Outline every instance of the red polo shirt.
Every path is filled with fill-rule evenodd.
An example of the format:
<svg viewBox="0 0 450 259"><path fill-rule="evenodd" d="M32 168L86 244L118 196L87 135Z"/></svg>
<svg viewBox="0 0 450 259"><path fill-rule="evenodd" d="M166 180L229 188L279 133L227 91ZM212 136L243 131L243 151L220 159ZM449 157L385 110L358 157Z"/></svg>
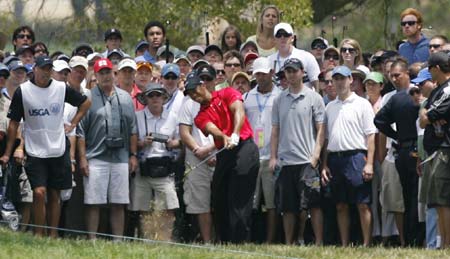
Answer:
<svg viewBox="0 0 450 259"><path fill-rule="evenodd" d="M130 95L131 95L132 99L135 109L135 111L139 111L145 108L145 105L141 104L137 99L137 95L141 93L142 91L138 88L136 84L134 84L133 87L132 91Z"/></svg>
<svg viewBox="0 0 450 259"><path fill-rule="evenodd" d="M233 133L234 123L233 124L234 117L229 107L236 101L243 101L240 92L230 87L228 87L221 90L213 92L211 100L208 105L202 105L195 119L195 125L205 133L206 126L208 122L212 123L226 135L229 136ZM243 125L240 132L240 141L249 139L247 138L252 138L253 132L252 127L245 116ZM217 148L221 148L223 145L223 141L219 140L215 140L215 144Z"/></svg>

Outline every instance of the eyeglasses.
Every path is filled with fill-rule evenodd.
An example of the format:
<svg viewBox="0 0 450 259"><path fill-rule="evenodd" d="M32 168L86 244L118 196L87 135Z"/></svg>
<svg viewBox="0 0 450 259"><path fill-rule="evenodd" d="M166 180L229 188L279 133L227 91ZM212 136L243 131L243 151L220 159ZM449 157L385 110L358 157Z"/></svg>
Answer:
<svg viewBox="0 0 450 259"><path fill-rule="evenodd" d="M147 97L151 98L155 97L159 97L163 95L162 94L157 92L152 92L148 94L147 93Z"/></svg>
<svg viewBox="0 0 450 259"><path fill-rule="evenodd" d="M275 37L278 38L284 37L287 38L292 36L292 34L283 32L279 32L277 33L276 33Z"/></svg>
<svg viewBox="0 0 450 259"><path fill-rule="evenodd" d="M18 39L22 39L27 38L28 39L32 39L32 36L28 34L18 34L17 37Z"/></svg>
<svg viewBox="0 0 450 259"><path fill-rule="evenodd" d="M339 60L339 55L325 55L325 60L330 60L331 59L335 60Z"/></svg>
<svg viewBox="0 0 450 259"><path fill-rule="evenodd" d="M430 44L429 47L429 49L437 49L441 47L443 45L439 44Z"/></svg>
<svg viewBox="0 0 450 259"><path fill-rule="evenodd" d="M216 74L225 74L225 71L223 70L216 70Z"/></svg>
<svg viewBox="0 0 450 259"><path fill-rule="evenodd" d="M344 53L348 52L352 54L356 53L356 49L354 48L345 48L343 47L339 50L343 53Z"/></svg>
<svg viewBox="0 0 450 259"><path fill-rule="evenodd" d="M167 75L163 77L165 80L176 80L179 78L177 76L173 75Z"/></svg>
<svg viewBox="0 0 450 259"><path fill-rule="evenodd" d="M416 24L418 22L416 21L404 21L400 23L402 27L406 26L407 25L412 26Z"/></svg>
<svg viewBox="0 0 450 259"><path fill-rule="evenodd" d="M226 63L225 66L228 67L240 67L241 66L240 63Z"/></svg>

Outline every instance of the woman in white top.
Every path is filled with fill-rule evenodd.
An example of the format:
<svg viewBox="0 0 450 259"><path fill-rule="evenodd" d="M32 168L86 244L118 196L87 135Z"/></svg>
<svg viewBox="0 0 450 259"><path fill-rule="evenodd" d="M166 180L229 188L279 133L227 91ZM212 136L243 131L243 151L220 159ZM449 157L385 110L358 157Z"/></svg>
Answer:
<svg viewBox="0 0 450 259"><path fill-rule="evenodd" d="M274 33L274 29L275 25L279 23L280 19L280 12L277 7L273 5L269 5L263 9L260 17L258 22L256 34L249 37L246 41L251 41L255 42L258 48L259 56L263 56L266 57L276 52Z"/></svg>

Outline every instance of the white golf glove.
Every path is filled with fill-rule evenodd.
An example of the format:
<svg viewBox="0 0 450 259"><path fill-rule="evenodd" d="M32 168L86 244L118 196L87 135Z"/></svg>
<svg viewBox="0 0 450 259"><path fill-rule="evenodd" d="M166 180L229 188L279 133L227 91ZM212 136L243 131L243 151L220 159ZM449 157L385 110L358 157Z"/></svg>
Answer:
<svg viewBox="0 0 450 259"><path fill-rule="evenodd" d="M238 135L235 133L234 132L231 136L231 141L230 143L235 146L237 146L239 143L239 135Z"/></svg>

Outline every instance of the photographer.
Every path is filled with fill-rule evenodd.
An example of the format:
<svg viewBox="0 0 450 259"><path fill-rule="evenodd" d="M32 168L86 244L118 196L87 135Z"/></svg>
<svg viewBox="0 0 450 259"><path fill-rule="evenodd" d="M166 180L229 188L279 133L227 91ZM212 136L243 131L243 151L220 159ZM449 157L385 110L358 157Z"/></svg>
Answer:
<svg viewBox="0 0 450 259"><path fill-rule="evenodd" d="M177 117L163 108L163 106L169 99L169 95L166 89L159 84L152 83L147 86L147 90L140 94L139 98L143 103L147 104L146 108L136 113L137 124L139 133L139 139L138 143L140 163L139 169L131 181L130 200L129 210L143 212L147 212L151 209L159 212L152 215L156 225L152 226L159 238L163 240L170 240L175 219L174 210L180 207L175 189L172 165L173 153L169 150L180 147L180 141L177 136ZM144 233L147 228L145 223L152 221L150 220L144 220ZM152 200L155 206L149 206Z"/></svg>

